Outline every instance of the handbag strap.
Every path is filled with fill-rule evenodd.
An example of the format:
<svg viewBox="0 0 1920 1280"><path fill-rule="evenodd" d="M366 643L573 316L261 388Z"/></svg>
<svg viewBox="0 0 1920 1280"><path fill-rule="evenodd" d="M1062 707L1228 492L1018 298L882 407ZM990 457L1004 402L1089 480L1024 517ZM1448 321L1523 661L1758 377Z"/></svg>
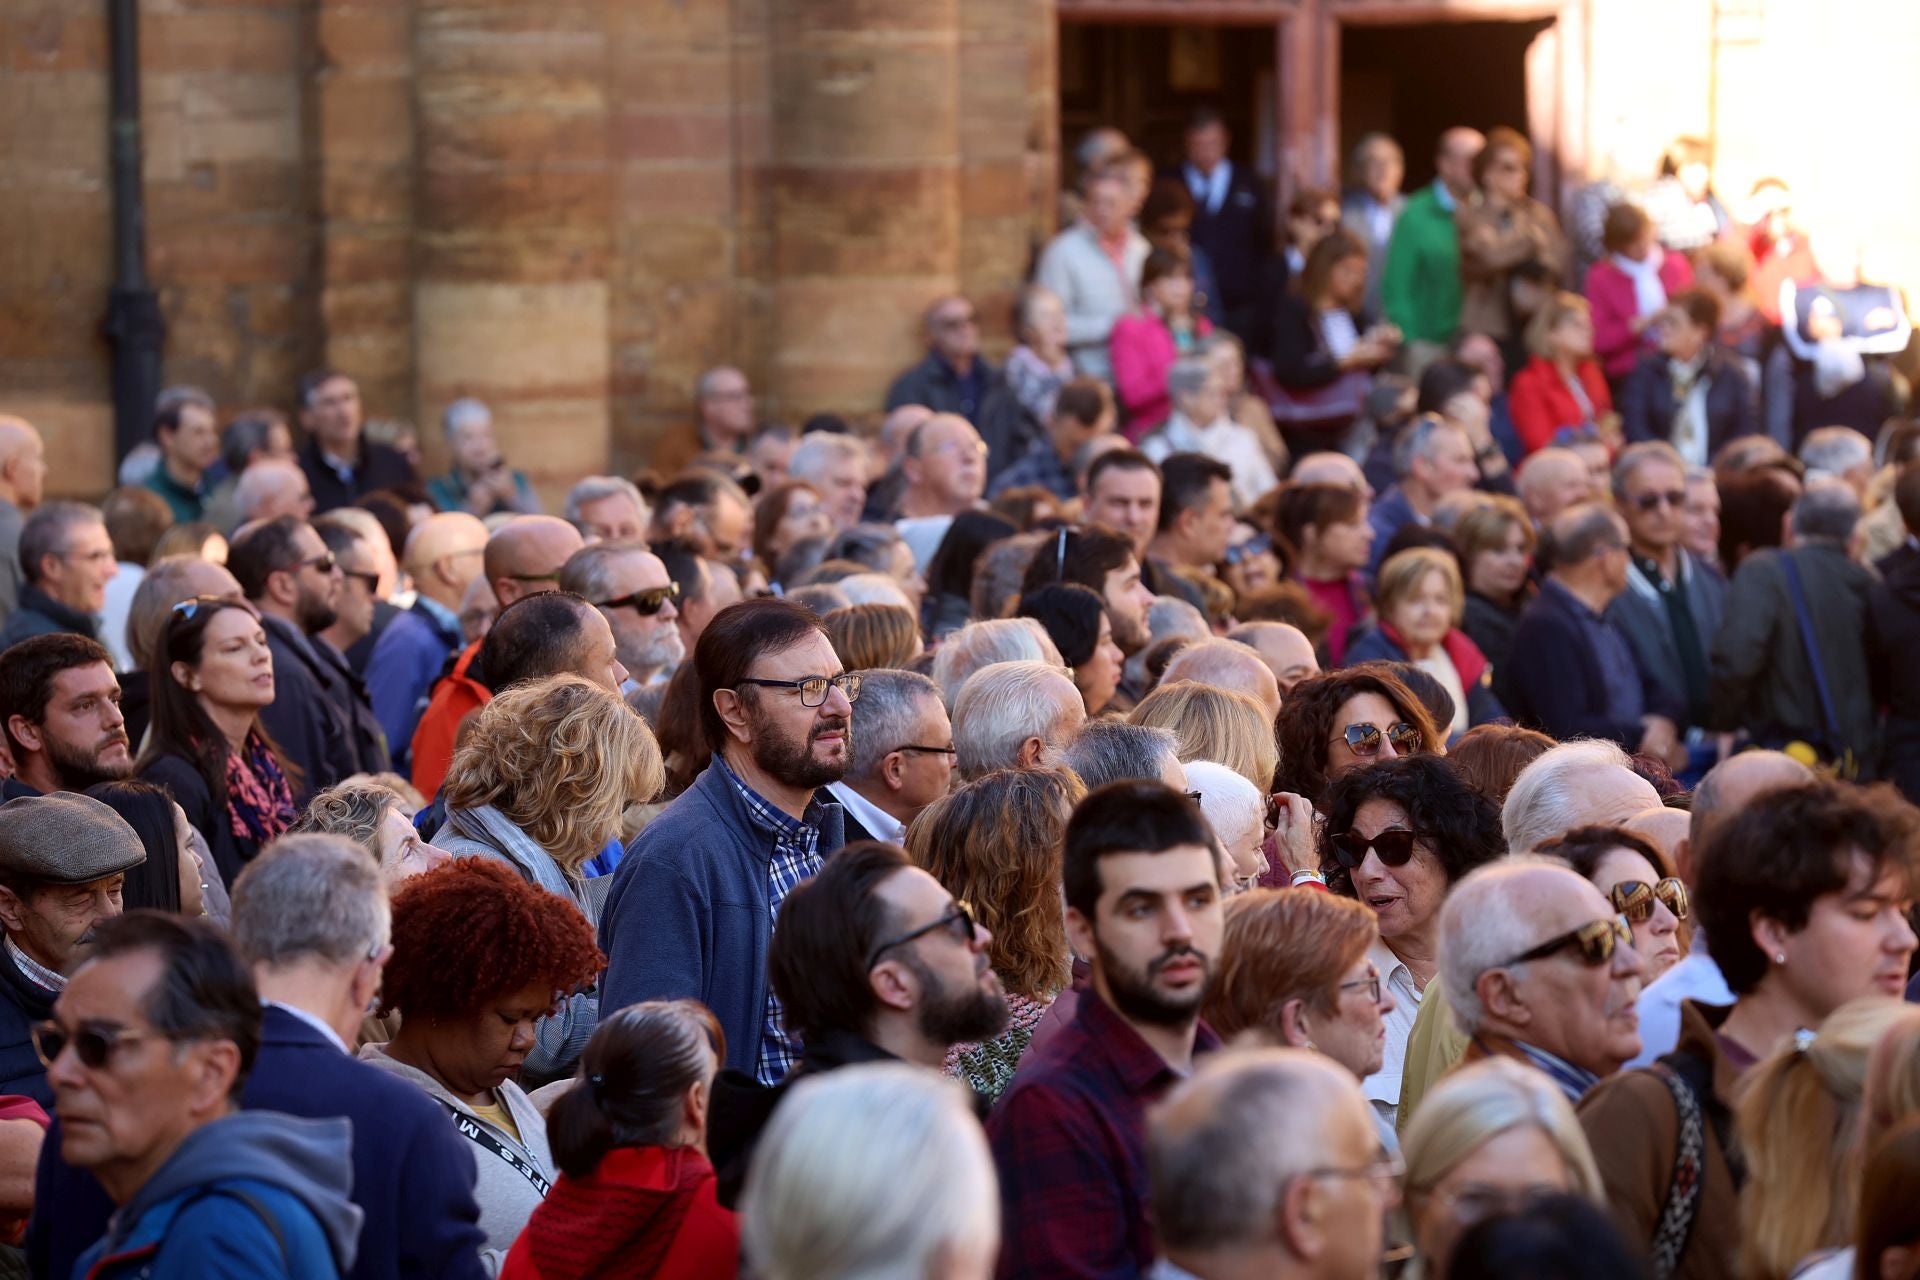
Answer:
<svg viewBox="0 0 1920 1280"><path fill-rule="evenodd" d="M1706 1129L1699 1099L1690 1083L1663 1060L1651 1065L1651 1072L1665 1084L1673 1099L1678 1119L1674 1165L1651 1243L1651 1263L1655 1280L1669 1280L1676 1272L1691 1236L1703 1193L1706 1158Z"/></svg>
<svg viewBox="0 0 1920 1280"><path fill-rule="evenodd" d="M455 1110L450 1112L456 1128L460 1134L511 1167L528 1181L544 1199L549 1193L552 1184L538 1169L510 1149L472 1117Z"/></svg>
<svg viewBox="0 0 1920 1280"><path fill-rule="evenodd" d="M1802 645L1812 673L1819 702L1828 749L1838 753L1842 742L1836 713L1814 633L1812 621L1798 567L1790 550L1783 550L1780 559L1787 587L1794 611Z"/></svg>

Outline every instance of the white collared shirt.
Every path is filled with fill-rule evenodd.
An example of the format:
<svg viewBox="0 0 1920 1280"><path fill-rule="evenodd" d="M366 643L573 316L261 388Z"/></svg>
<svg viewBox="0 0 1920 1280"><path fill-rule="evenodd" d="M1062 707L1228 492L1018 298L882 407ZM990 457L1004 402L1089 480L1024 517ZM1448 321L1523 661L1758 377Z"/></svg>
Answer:
<svg viewBox="0 0 1920 1280"><path fill-rule="evenodd" d="M317 1031L342 1052L350 1055L354 1052L345 1043L334 1029L314 1014L296 1006L275 1000L262 1000L263 1007L272 1007L280 1009L299 1019Z"/></svg>
<svg viewBox="0 0 1920 1280"><path fill-rule="evenodd" d="M1382 1068L1362 1081L1363 1092L1379 1114L1393 1121L1400 1099L1407 1044L1424 994L1411 971L1392 951L1385 941L1376 939L1367 956L1380 974L1383 988L1393 996L1396 1007L1383 1017L1385 1035Z"/></svg>
<svg viewBox="0 0 1920 1280"><path fill-rule="evenodd" d="M904 840L905 824L880 808L843 781L827 783L827 790L847 811L848 815L854 819L877 840L900 843Z"/></svg>
<svg viewBox="0 0 1920 1280"><path fill-rule="evenodd" d="M1635 1006L1643 1050L1623 1066L1623 1070L1647 1066L1677 1047L1681 1017L1681 1004L1688 1000L1720 1008L1735 1002L1735 997L1716 962L1706 950L1703 930L1696 927L1691 952L1642 990Z"/></svg>
<svg viewBox="0 0 1920 1280"><path fill-rule="evenodd" d="M1209 174L1202 175L1192 164L1183 165L1183 171L1190 191L1196 201L1208 214L1217 214L1224 205L1231 186L1232 164L1230 160L1222 159Z"/></svg>

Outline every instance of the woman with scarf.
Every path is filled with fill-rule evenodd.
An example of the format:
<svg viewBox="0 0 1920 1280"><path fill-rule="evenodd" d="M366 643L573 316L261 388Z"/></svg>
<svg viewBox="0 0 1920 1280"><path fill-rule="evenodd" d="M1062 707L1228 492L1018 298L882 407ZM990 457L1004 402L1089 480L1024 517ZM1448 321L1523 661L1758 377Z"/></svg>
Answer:
<svg viewBox="0 0 1920 1280"><path fill-rule="evenodd" d="M1593 265L1588 274L1585 291L1592 309L1595 352L1611 385L1616 387L1631 371L1641 352L1654 348L1652 326L1666 309L1670 297L1693 283L1692 265L1682 253L1664 251L1657 241L1655 225L1645 210L1631 203L1622 203L1607 211L1602 240L1608 256Z"/></svg>
<svg viewBox="0 0 1920 1280"><path fill-rule="evenodd" d="M738 1273L739 1229L735 1215L717 1202L715 1173L704 1152L712 1083L725 1053L724 1033L712 1013L695 1001L641 1003L619 1011L596 1030L582 1059L583 1077L554 1102L546 1120L549 1149L562 1175L535 1211L504 1263L502 1280L578 1280L615 1274L635 1280L701 1280Z"/></svg>
<svg viewBox="0 0 1920 1280"><path fill-rule="evenodd" d="M150 676L154 704L149 739L136 768L140 778L164 786L208 845L221 878L228 885L264 845L287 830L296 815L292 779L299 776L262 729L258 715L276 697L272 659L258 613L241 599L198 596L175 605L164 629Z"/></svg>
<svg viewBox="0 0 1920 1280"><path fill-rule="evenodd" d="M644 721L615 694L576 675L562 674L509 687L476 715L451 766L443 792L448 821L436 836L437 846L456 858L482 856L506 862L529 882L572 902L597 929L605 886L591 882L582 869L622 834L622 817L629 804L649 802L661 788L664 773L658 745ZM568 995L553 1014L539 1019L536 1045L527 1057L520 1082L530 1089L571 1075L598 1022L598 992L586 989Z"/></svg>
<svg viewBox="0 0 1920 1280"><path fill-rule="evenodd" d="M1455 710L1452 724L1438 726L1450 739L1475 726L1508 718L1492 690L1490 665L1475 643L1459 628L1466 594L1457 564L1450 553L1433 547L1414 547L1395 554L1383 563L1376 584L1377 627L1350 645L1345 656L1349 665L1374 661L1409 662L1432 675L1451 696Z"/></svg>

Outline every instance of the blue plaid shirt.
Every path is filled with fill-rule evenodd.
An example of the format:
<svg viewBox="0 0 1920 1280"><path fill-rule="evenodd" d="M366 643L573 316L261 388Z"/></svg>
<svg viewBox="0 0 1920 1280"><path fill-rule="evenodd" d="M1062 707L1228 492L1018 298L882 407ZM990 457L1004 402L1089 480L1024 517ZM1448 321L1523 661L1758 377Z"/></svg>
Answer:
<svg viewBox="0 0 1920 1280"><path fill-rule="evenodd" d="M1577 1104L1589 1089L1599 1082L1600 1077L1592 1072L1568 1062L1546 1051L1516 1040L1514 1044L1531 1063L1549 1077L1559 1087L1570 1103Z"/></svg>
<svg viewBox="0 0 1920 1280"><path fill-rule="evenodd" d="M747 808L753 828L771 841L770 884L770 927L775 927L783 900L797 885L816 874L823 863L817 814L822 804L817 797L809 802L805 821L797 821L746 785L718 755L714 764L723 770ZM768 1086L777 1085L798 1060L802 1046L784 1031L782 1005L769 985L762 1035L755 1071L757 1081Z"/></svg>

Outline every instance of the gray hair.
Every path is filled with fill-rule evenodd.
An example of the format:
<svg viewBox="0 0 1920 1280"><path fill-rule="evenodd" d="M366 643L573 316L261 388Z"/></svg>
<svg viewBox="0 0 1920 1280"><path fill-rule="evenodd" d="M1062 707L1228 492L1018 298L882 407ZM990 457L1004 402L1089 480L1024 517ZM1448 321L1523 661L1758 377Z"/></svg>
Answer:
<svg viewBox="0 0 1920 1280"><path fill-rule="evenodd" d="M296 480L304 478L299 466L293 462L281 460L266 460L246 467L237 481L234 493L235 503L243 522L251 520L266 502L280 493Z"/></svg>
<svg viewBox="0 0 1920 1280"><path fill-rule="evenodd" d="M42 562L45 557L64 555L75 531L85 525L94 524L104 527L104 515L98 508L80 502L56 501L40 505L27 516L18 538L18 560L26 582L36 584L42 580Z"/></svg>
<svg viewBox="0 0 1920 1280"><path fill-rule="evenodd" d="M860 523L840 532L827 546L825 558L829 560L846 560L861 564L879 573L890 573L896 548L905 541L893 526L879 523Z"/></svg>
<svg viewBox="0 0 1920 1280"><path fill-rule="evenodd" d="M1009 618L969 623L945 639L937 650L931 674L949 708L954 707L962 685L976 672L990 665L1022 660L1043 662L1063 668L1065 663L1054 643L1037 621L1029 618Z"/></svg>
<svg viewBox="0 0 1920 1280"><path fill-rule="evenodd" d="M1177 740L1170 729L1130 724L1113 718L1089 720L1062 753L1061 763L1077 774L1090 792L1113 782L1128 780L1161 780L1167 760L1177 760Z"/></svg>
<svg viewBox="0 0 1920 1280"><path fill-rule="evenodd" d="M894 606L912 611L913 606L895 580L884 573L869 572L849 575L836 583L851 605L870 604L882 604Z"/></svg>
<svg viewBox="0 0 1920 1280"><path fill-rule="evenodd" d="M1190 354L1176 358L1167 375L1168 395L1175 401L1203 390L1214 376L1210 361L1202 354Z"/></svg>
<svg viewBox="0 0 1920 1280"><path fill-rule="evenodd" d="M919 673L895 669L877 669L861 673L860 697L852 704L852 757L845 776L849 782L873 779L886 755L906 744L927 698L939 702L939 688L931 679Z"/></svg>
<svg viewBox="0 0 1920 1280"><path fill-rule="evenodd" d="M559 590L575 593L593 604L612 596L614 578L619 562L627 556L635 554L650 554L647 544L637 540L619 540L592 544L572 554L561 567L558 580Z"/></svg>
<svg viewBox="0 0 1920 1280"><path fill-rule="evenodd" d="M998 768L1018 767L1021 745L1030 737L1041 736L1055 752L1066 747L1066 739L1084 723L1084 701L1072 681L1061 668L1038 661L1001 662L975 672L960 689L952 713L957 764L963 780L971 780Z"/></svg>
<svg viewBox="0 0 1920 1280"><path fill-rule="evenodd" d="M1627 483L1641 467L1655 463L1663 463L1670 466L1684 477L1689 473L1684 459L1672 445L1663 440L1648 440L1629 445L1618 456L1611 473L1611 487L1616 497L1624 498Z"/></svg>
<svg viewBox="0 0 1920 1280"><path fill-rule="evenodd" d="M1851 539L1862 516L1860 501L1854 489L1842 480L1830 476L1810 482L1791 510L1791 527L1796 541L1822 543L1843 546Z"/></svg>
<svg viewBox="0 0 1920 1280"><path fill-rule="evenodd" d="M735 366L723 365L704 370L698 377L695 384L694 397L697 401L703 401L712 395L714 379L723 372L740 372Z"/></svg>
<svg viewBox="0 0 1920 1280"><path fill-rule="evenodd" d="M1583 564L1605 546L1625 544L1628 535L1620 516L1610 508L1594 503L1581 503L1566 509L1551 521L1547 531L1552 550L1552 562L1556 567Z"/></svg>
<svg viewBox="0 0 1920 1280"><path fill-rule="evenodd" d="M367 957L388 943L391 911L376 862L367 850L344 836L317 834L286 835L271 844L243 870L232 886L231 936L237 948L248 964L278 967L313 957L335 966Z"/></svg>
<svg viewBox="0 0 1920 1280"><path fill-rule="evenodd" d="M957 1082L905 1062L859 1064L800 1080L774 1114L753 1154L740 1216L742 1250L754 1273L768 1280L901 1280L933 1274L937 1259L959 1249L996 1255L1000 1228L1000 1199L994 1165L982 1130Z"/></svg>
<svg viewBox="0 0 1920 1280"><path fill-rule="evenodd" d="M459 429L471 423L483 421L492 424L492 413L485 403L476 398L462 397L448 404L442 415L442 430L449 438Z"/></svg>
<svg viewBox="0 0 1920 1280"><path fill-rule="evenodd" d="M802 435L789 462L788 473L791 479L812 482L824 480L826 473L837 464L852 461L863 467L867 465L868 451L864 442L853 436L834 432L814 431Z"/></svg>
<svg viewBox="0 0 1920 1280"><path fill-rule="evenodd" d="M627 497L634 504L637 514L644 520L650 508L639 489L630 481L618 476L598 475L587 477L577 482L569 491L565 499L563 518L577 526L582 519L581 510L584 505L617 495Z"/></svg>
<svg viewBox="0 0 1920 1280"><path fill-rule="evenodd" d="M1477 868L1455 884L1442 905L1439 924L1439 977L1458 1029L1471 1037L1485 1022L1486 1012L1477 992L1478 977L1498 967L1519 968L1508 963L1542 941L1540 927L1530 903L1522 903L1530 873L1543 869L1558 871L1578 883L1585 883L1565 862L1523 852Z"/></svg>
<svg viewBox="0 0 1920 1280"><path fill-rule="evenodd" d="M784 592L784 598L808 608L823 618L829 613L837 609L850 607L851 602L837 583L816 582L793 588Z"/></svg>
<svg viewBox="0 0 1920 1280"><path fill-rule="evenodd" d="M1400 429L1394 440L1391 454L1393 471L1397 478L1404 479L1411 475L1414 461L1418 459L1431 460L1437 451L1436 440L1443 431L1453 431L1465 434L1464 429L1433 415L1422 415L1415 418Z"/></svg>
<svg viewBox="0 0 1920 1280"><path fill-rule="evenodd" d="M1209 638L1213 634L1204 615L1187 600L1173 596L1157 596L1149 606L1147 617L1150 640L1157 641L1173 636L1189 637L1197 641Z"/></svg>
<svg viewBox="0 0 1920 1280"><path fill-rule="evenodd" d="M1230 846L1264 823L1267 799L1252 782L1226 765L1206 760L1193 760L1184 766L1189 788L1200 793L1200 806L1217 839L1224 845Z"/></svg>
<svg viewBox="0 0 1920 1280"><path fill-rule="evenodd" d="M1502 811L1502 829L1510 851L1522 853L1572 828L1594 821L1585 794L1585 784L1595 771L1610 768L1630 771L1630 760L1624 749L1607 740L1585 739L1559 744L1543 753L1520 772L1506 798Z"/></svg>
<svg viewBox="0 0 1920 1280"><path fill-rule="evenodd" d="M1798 457L1807 469L1808 484L1823 478L1838 478L1857 468L1872 465L1873 444L1864 434L1850 427L1828 426L1811 430L1800 445Z"/></svg>

